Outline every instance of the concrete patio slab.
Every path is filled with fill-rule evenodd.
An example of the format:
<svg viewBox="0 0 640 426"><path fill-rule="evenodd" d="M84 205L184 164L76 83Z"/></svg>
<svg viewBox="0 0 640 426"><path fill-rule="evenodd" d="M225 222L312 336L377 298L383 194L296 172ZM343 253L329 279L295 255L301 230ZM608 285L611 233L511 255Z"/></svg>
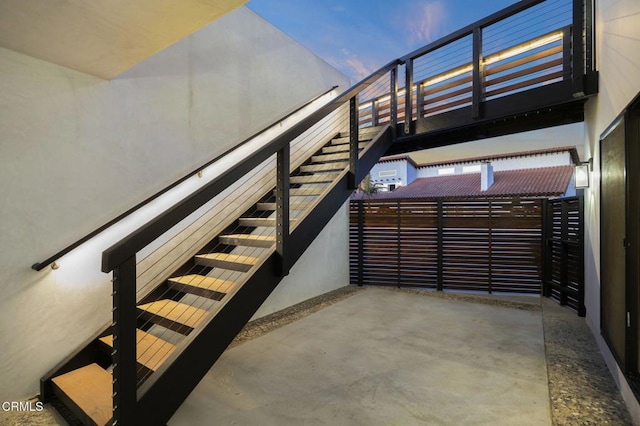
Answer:
<svg viewBox="0 0 640 426"><path fill-rule="evenodd" d="M426 297L381 289L368 289L307 317L229 350L224 354L172 418L168 425L296 425L300 424L365 425L405 425L420 424L443 425L551 425L551 419L541 312L521 310Z"/></svg>

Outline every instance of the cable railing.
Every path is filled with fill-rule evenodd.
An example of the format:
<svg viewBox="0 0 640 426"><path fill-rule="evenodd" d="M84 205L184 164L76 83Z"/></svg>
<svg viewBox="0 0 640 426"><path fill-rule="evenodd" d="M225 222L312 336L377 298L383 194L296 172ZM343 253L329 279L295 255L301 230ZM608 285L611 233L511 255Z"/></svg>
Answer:
<svg viewBox="0 0 640 426"><path fill-rule="evenodd" d="M290 254L290 236L323 196L347 174L352 175L349 181L353 189L358 176L358 162L361 148L357 115L357 97L364 89L375 90L386 80L387 87L393 89L398 61L394 61L246 158L226 173L218 177L104 252L102 266L103 272L113 272L113 292L114 316L109 339L112 346L114 389L114 419L128 423L137 414L138 386L143 382L142 394L154 384L167 366L176 360L198 333L193 331L203 328L243 287L243 282L274 253L278 258L276 275L285 276L295 256ZM179 276L167 277L161 272L139 287L136 256L165 233L194 214L199 215L195 222L200 222L186 234L187 247L179 245L179 253L195 254L194 260L179 268ZM243 192L242 197L255 204L242 215L230 215L226 227L208 243L202 238L191 238L211 220L217 221L215 214L210 218L200 210L231 187L238 191L237 183L243 180L252 187L251 195ZM312 152L321 149L312 160L341 164L341 168L331 167L334 173L308 174L300 167L306 158L301 152ZM349 134L349 150L338 154L329 143L337 134ZM241 271L211 267L231 258ZM156 266L153 261L142 274ZM166 280L166 285L156 286L157 282ZM289 172L292 168L298 171L292 177Z"/></svg>

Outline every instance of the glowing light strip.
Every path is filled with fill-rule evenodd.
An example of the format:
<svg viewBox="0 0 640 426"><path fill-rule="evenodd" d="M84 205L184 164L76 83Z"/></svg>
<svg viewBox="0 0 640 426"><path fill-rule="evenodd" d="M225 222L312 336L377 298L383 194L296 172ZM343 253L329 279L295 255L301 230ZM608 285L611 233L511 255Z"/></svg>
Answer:
<svg viewBox="0 0 640 426"><path fill-rule="evenodd" d="M556 32L540 38L523 43L515 47L484 58L483 65L489 65L518 55L537 48L563 39L563 32ZM473 71L473 65L469 64L446 73L424 81L422 84L425 86L433 85L461 75ZM372 99L378 102L385 102L390 100L390 93L377 98ZM359 112L371 107L369 100L359 106ZM398 96L402 96L405 92L405 88L398 90ZM413 85L413 91L417 90L417 85Z"/></svg>
<svg viewBox="0 0 640 426"><path fill-rule="evenodd" d="M474 65L470 64L453 70L449 72L425 81L424 86L433 85L441 82L461 75L472 71Z"/></svg>
<svg viewBox="0 0 640 426"><path fill-rule="evenodd" d="M513 48L506 50L485 58L483 63L486 65L492 64L526 52L556 41L563 40L563 32L557 32L541 38L527 42Z"/></svg>

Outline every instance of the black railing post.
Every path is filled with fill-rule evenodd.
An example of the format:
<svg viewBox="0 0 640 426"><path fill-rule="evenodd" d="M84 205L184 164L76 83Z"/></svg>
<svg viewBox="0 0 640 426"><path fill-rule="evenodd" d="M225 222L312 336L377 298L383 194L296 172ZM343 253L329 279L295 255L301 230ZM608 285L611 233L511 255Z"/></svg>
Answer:
<svg viewBox="0 0 640 426"><path fill-rule="evenodd" d="M560 305L568 305L568 253L569 249L568 242L568 208L566 200L562 200L561 203L561 262L560 293Z"/></svg>
<svg viewBox="0 0 640 426"><path fill-rule="evenodd" d="M413 102L412 98L413 86L413 59L406 60L405 69L405 107L404 128L403 132L406 136L411 133L411 126L412 116Z"/></svg>
<svg viewBox="0 0 640 426"><path fill-rule="evenodd" d="M359 183L356 181L359 150L359 115L357 94L349 100L350 110L350 138L349 161L349 189L356 189Z"/></svg>
<svg viewBox="0 0 640 426"><path fill-rule="evenodd" d="M398 136L397 135L398 105L397 99L398 101L398 66L392 68L390 72L390 125L392 128L394 137Z"/></svg>
<svg viewBox="0 0 640 426"><path fill-rule="evenodd" d="M136 298L136 261L134 255L113 270L113 323L112 327L113 341L113 350L112 354L113 366L113 425L123 425L138 424L136 420L137 390L136 333L137 321Z"/></svg>
<svg viewBox="0 0 640 426"><path fill-rule="evenodd" d="M584 260L584 195L578 195L579 209L579 228L578 232L579 244L579 271L578 300L578 316L582 317L586 317L585 294Z"/></svg>
<svg viewBox="0 0 640 426"><path fill-rule="evenodd" d="M572 50L572 69L573 93L575 97L584 96L584 85L583 81L585 72L584 62L583 41L584 17L584 0L573 0Z"/></svg>
<svg viewBox="0 0 640 426"><path fill-rule="evenodd" d="M397 274L396 279L397 283L397 287L400 288L401 286L401 244L402 246L401 229L402 226L401 221L401 200L398 199L396 203L397 212L396 213L397 237L396 243L397 245L396 250Z"/></svg>
<svg viewBox="0 0 640 426"><path fill-rule="evenodd" d="M549 216L552 211L549 198L542 201L542 237L541 241L542 263L541 273L542 289L542 295L545 297L551 297L551 287L549 282L551 273L550 269L552 264L551 264L550 259L552 247L550 241L550 230L552 229L551 224L552 217Z"/></svg>
<svg viewBox="0 0 640 426"><path fill-rule="evenodd" d="M416 118L417 120L423 117L424 109L424 97L422 94L422 82L420 82L416 84Z"/></svg>
<svg viewBox="0 0 640 426"><path fill-rule="evenodd" d="M492 239L493 235L493 202L489 200L488 235L488 293L492 295L493 273L493 243Z"/></svg>
<svg viewBox="0 0 640 426"><path fill-rule="evenodd" d="M567 80L572 79L573 75L572 68L573 67L571 50L572 48L572 26L568 26L563 28L563 46L562 50L563 66L563 80Z"/></svg>
<svg viewBox="0 0 640 426"><path fill-rule="evenodd" d="M444 283L444 240L443 242L444 214L443 203L442 199L438 199L437 202L437 291L443 291Z"/></svg>
<svg viewBox="0 0 640 426"><path fill-rule="evenodd" d="M378 112L378 99L376 98L371 101L372 115L372 127L376 127L379 123Z"/></svg>
<svg viewBox="0 0 640 426"><path fill-rule="evenodd" d="M363 286L364 280L364 224L365 220L364 207L364 200L357 200L358 210L358 259L357 282L358 286Z"/></svg>
<svg viewBox="0 0 640 426"><path fill-rule="evenodd" d="M276 272L276 276L285 276L289 274L289 260L288 253L290 234L290 144L285 144L281 149L277 151L276 202L276 251L277 255Z"/></svg>
<svg viewBox="0 0 640 426"><path fill-rule="evenodd" d="M484 67L482 57L482 30L479 26L473 29L473 49L472 94L472 118L477 119L482 118L482 105L484 89Z"/></svg>
<svg viewBox="0 0 640 426"><path fill-rule="evenodd" d="M586 70L585 68L585 73L595 71L596 67L595 68L594 41L594 25L593 0L584 0L584 31L585 37L584 41L585 45L584 49Z"/></svg>

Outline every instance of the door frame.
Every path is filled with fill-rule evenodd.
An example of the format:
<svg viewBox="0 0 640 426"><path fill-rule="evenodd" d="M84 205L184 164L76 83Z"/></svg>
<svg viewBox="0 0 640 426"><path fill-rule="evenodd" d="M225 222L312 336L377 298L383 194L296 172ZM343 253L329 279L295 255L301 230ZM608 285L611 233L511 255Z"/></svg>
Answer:
<svg viewBox="0 0 640 426"><path fill-rule="evenodd" d="M625 258L625 311L628 315L625 330L625 340L624 359L620 359L613 346L603 331L603 317L602 282L600 282L600 329L602 337L609 347L617 363L633 390L636 397L640 402L639 340L640 324L640 150L640 94L638 94L613 121L601 135L599 139L600 157L600 169L602 173L602 145L607 136L620 125L624 126L625 182L625 234L624 238ZM600 234L602 237L603 217L603 207L601 199L599 203L600 217ZM600 275L606 267L600 255ZM600 179L600 189L602 194L602 179ZM607 249L601 245L600 252Z"/></svg>

